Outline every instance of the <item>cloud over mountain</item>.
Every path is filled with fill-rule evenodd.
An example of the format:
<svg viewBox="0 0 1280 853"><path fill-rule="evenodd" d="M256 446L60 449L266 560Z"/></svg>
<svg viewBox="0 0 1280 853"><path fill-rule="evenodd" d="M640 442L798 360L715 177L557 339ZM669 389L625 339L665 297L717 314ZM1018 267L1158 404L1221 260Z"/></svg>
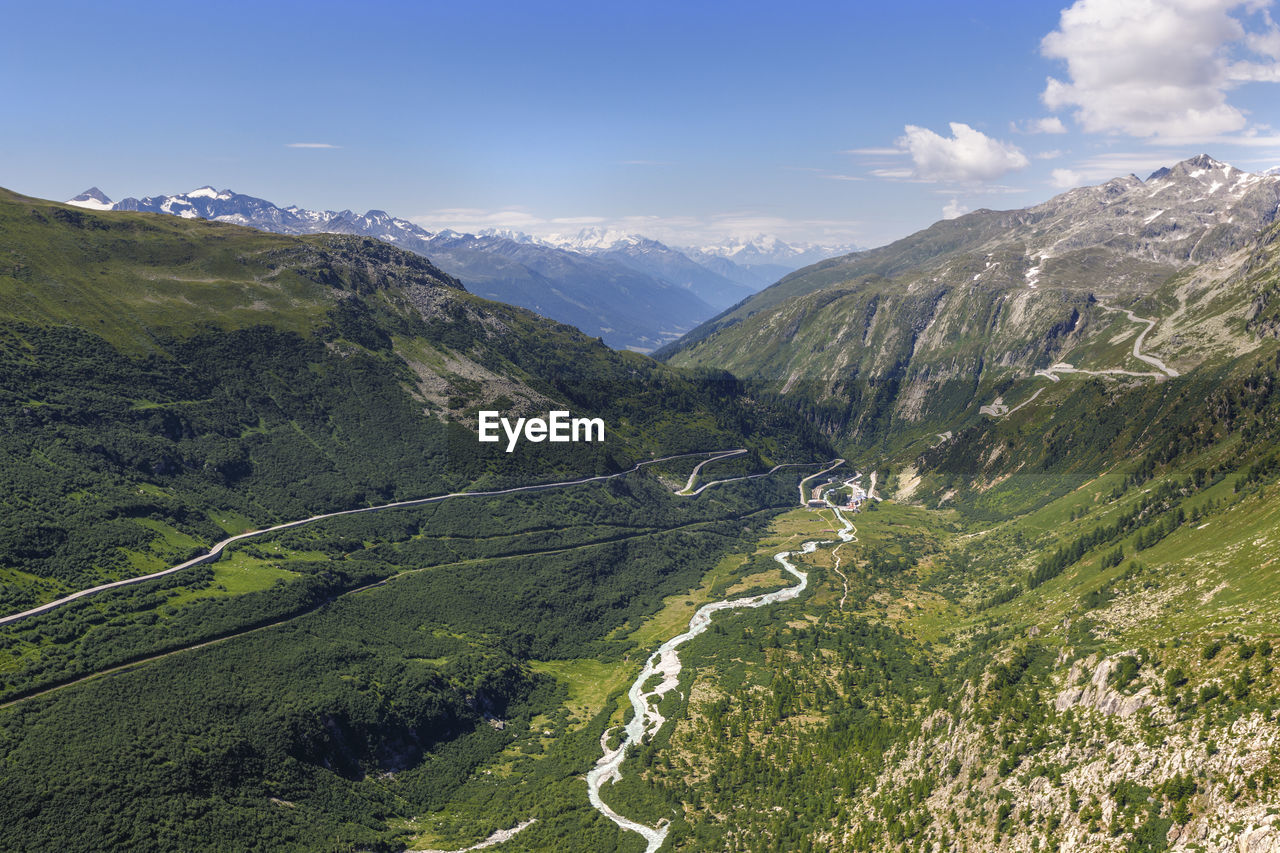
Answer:
<svg viewBox="0 0 1280 853"><path fill-rule="evenodd" d="M1059 27L1042 39L1041 52L1048 58L1066 62L1067 80L1049 77L1041 99L1052 110L1075 108L1074 116L1084 130L1091 132L1117 132L1139 137L1195 139L1244 130L1249 125L1245 113L1228 102L1229 89L1246 80L1280 80L1280 33L1267 13L1251 16L1267 4L1230 0L1079 0L1061 13ZM1244 11L1244 19L1233 14L1238 10Z"/></svg>
<svg viewBox="0 0 1280 853"><path fill-rule="evenodd" d="M912 125L906 125L904 136L898 141L910 154L914 163L913 176L924 181L978 182L991 180L1029 165L1029 160L1017 146L994 139L964 123L950 122L951 137L944 137L929 129Z"/></svg>

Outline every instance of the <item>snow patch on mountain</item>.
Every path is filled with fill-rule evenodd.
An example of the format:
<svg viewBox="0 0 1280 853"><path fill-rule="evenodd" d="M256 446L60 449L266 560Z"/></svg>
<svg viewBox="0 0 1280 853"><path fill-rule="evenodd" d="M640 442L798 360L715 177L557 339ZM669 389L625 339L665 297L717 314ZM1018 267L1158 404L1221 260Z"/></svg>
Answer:
<svg viewBox="0 0 1280 853"><path fill-rule="evenodd" d="M1203 260L1238 244L1239 240L1275 219L1280 198L1280 174L1248 173L1203 154L1152 172L1144 181L1132 175L1113 179L1097 186L1077 188L1015 214L1023 224L1035 226L1019 236L1029 256L1047 253L1056 255L1093 246L1107 246L1158 262L1179 265Z"/></svg>
<svg viewBox="0 0 1280 853"><path fill-rule="evenodd" d="M94 186L66 202L68 204L92 210L113 210L114 203L99 189Z"/></svg>
<svg viewBox="0 0 1280 853"><path fill-rule="evenodd" d="M774 265L788 267L794 270L825 259L846 255L861 250L857 246L845 244L822 244L803 242L787 242L773 235L759 234L749 237L738 237L719 244L709 244L688 248L692 256L719 257L743 265Z"/></svg>
<svg viewBox="0 0 1280 853"><path fill-rule="evenodd" d="M540 239L545 244L582 252L613 249L619 245L633 244L646 239L640 235L628 233L617 229L597 227L582 228L577 234L570 235L562 234L552 234Z"/></svg>

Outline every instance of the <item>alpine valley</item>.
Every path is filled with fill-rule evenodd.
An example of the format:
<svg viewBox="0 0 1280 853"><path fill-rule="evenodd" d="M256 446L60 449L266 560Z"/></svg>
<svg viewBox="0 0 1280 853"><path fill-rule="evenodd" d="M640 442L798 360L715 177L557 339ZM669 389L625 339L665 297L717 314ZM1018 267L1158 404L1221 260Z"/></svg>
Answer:
<svg viewBox="0 0 1280 853"><path fill-rule="evenodd" d="M435 232L375 209L359 215L351 211L314 211L291 206L284 209L262 199L208 187L176 195L126 199L114 203L94 186L67 202L87 209L145 211L238 224L285 234L338 233L369 236L429 257L479 295L524 307L603 339L607 344L648 352L690 330L697 322L739 302L778 278L814 261L848 253L854 247L794 245L762 235L750 240L680 250L642 236L591 228L573 236L558 235L541 241L520 232L490 230L474 236L447 229Z"/></svg>
<svg viewBox="0 0 1280 853"><path fill-rule="evenodd" d="M984 851L1269 851L1280 841L1280 221L1280 175L1244 172L1205 156L1074 190L1024 210L970 212L880 248L824 259L766 242L679 250L639 237L593 231L557 239L433 232L383 214L316 213L215 190L115 203L92 191L65 205L0 191L0 764L0 847L17 850ZM561 410L606 424L604 442L521 442L515 452L476 439L480 411L534 419Z"/></svg>

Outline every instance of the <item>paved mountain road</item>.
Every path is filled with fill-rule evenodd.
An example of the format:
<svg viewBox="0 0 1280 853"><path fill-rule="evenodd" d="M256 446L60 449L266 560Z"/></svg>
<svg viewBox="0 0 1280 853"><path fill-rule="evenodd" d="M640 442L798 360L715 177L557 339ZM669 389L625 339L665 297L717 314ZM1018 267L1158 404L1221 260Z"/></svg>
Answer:
<svg viewBox="0 0 1280 853"><path fill-rule="evenodd" d="M721 459L730 458L747 453L747 449L738 449L726 452L705 460L694 467L684 488L677 493L680 494L697 494L691 491L699 473L704 466Z"/></svg>
<svg viewBox="0 0 1280 853"><path fill-rule="evenodd" d="M1099 302L1098 306L1104 311L1122 313L1132 322L1146 325L1145 329L1135 338L1131 354L1137 359L1157 368L1158 372L1143 372L1117 368L1098 370L1079 368L1065 362L1060 362L1044 370L1036 370L1033 375L1045 377L1055 383L1061 381L1061 374L1082 374L1096 376L1125 376L1160 379L1173 378L1180 375L1176 369L1168 367L1161 359L1142 353L1141 348L1146 336L1157 324L1156 320L1137 316L1132 310L1118 308ZM1004 405L1002 398L997 398L993 403L979 407L979 412L994 418L1006 417L1036 399L1045 388L1039 388L1028 399L1011 408Z"/></svg>
<svg viewBox="0 0 1280 853"><path fill-rule="evenodd" d="M679 459L714 454L721 458L746 452L745 450L728 451L710 451L680 454L639 462L630 469L612 474L562 481L514 487L496 490L454 493L315 515L310 517L232 536L217 543L206 553L169 568L148 574L102 584L76 592L24 611L0 617L0 625L12 623L28 617L47 612L76 600L105 591L157 579L218 558L227 547L238 542L336 517L372 512L416 507L458 498L492 497L523 492L539 491L613 479L635 472L644 466Z"/></svg>

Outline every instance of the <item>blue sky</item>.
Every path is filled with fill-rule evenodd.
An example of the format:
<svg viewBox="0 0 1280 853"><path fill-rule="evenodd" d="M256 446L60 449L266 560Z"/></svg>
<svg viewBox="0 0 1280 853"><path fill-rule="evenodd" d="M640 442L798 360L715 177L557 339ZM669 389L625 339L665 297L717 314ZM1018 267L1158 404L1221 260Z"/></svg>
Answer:
<svg viewBox="0 0 1280 853"><path fill-rule="evenodd" d="M879 245L967 209L1024 207L1071 187L1172 162L1203 151L1250 171L1280 164L1280 40L1271 3L1224 0L1079 0L1075 2L729 3L128 3L5 3L0 70L0 186L59 200L96 184L113 198L179 192L206 184L312 208L383 209L430 227L511 227L539 234L572 232L589 224L639 231L682 245L765 231L787 239Z"/></svg>

